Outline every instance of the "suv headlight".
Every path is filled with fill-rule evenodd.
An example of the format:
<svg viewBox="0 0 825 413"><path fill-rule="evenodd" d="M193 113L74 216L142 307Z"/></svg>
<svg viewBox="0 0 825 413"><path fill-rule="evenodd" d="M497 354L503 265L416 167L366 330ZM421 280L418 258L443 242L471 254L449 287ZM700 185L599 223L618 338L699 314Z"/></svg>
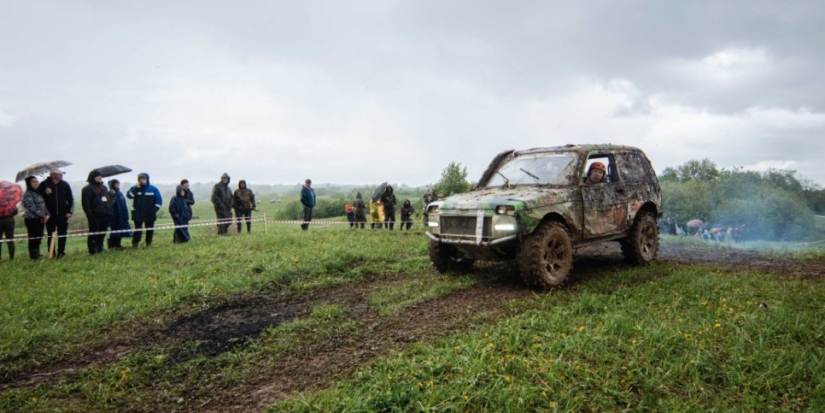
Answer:
<svg viewBox="0 0 825 413"><path fill-rule="evenodd" d="M515 214L515 207L511 205L501 205L497 207L496 206L495 213L501 215L511 215L511 216Z"/></svg>

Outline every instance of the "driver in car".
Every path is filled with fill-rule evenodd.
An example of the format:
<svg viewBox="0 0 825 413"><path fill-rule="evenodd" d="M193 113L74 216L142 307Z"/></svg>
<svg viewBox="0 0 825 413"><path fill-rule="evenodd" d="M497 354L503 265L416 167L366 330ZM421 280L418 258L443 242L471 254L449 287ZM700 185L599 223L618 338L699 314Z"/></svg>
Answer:
<svg viewBox="0 0 825 413"><path fill-rule="evenodd" d="M600 162L594 162L590 167L587 174L586 183L591 184L596 184L604 182L604 178L606 174L607 169L604 163Z"/></svg>

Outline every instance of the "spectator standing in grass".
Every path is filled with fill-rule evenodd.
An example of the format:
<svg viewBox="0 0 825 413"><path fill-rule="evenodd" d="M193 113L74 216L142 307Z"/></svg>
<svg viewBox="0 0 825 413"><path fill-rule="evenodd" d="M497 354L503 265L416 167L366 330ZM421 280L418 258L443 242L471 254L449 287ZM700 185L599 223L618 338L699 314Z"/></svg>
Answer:
<svg viewBox="0 0 825 413"><path fill-rule="evenodd" d="M385 228L392 230L394 229L394 224L396 220L395 209L397 204L397 200L394 194L392 185L387 185L385 191L381 197L381 203L384 208L384 216Z"/></svg>
<svg viewBox="0 0 825 413"><path fill-rule="evenodd" d="M9 259L13 261L15 254L14 232L15 226L15 221L14 216L18 215L18 209L14 208L10 215L0 217L0 242L5 238L6 242L0 244L0 255L2 255L2 245L6 243L9 254Z"/></svg>
<svg viewBox="0 0 825 413"><path fill-rule="evenodd" d="M90 172L87 179L87 185L81 190L81 203L87 218L89 234L87 237L87 244L89 255L106 252L103 246L106 234L112 214L112 208L109 196L109 191L103 183L103 178L101 173L96 169Z"/></svg>
<svg viewBox="0 0 825 413"><path fill-rule="evenodd" d="M192 210L192 207L195 203L194 195L190 189L190 185L188 179L182 179L180 185L184 186L186 193L186 197L185 195L186 200L187 208L191 214Z"/></svg>
<svg viewBox="0 0 825 413"><path fill-rule="evenodd" d="M64 172L59 169L55 169L50 172L50 178L41 183L37 189L43 198L50 213L51 219L46 222L46 227L50 244L56 242L57 258L65 257L65 252L68 230L68 220L73 216L74 200L72 190L69 184L63 180ZM53 239L55 230L57 233L57 240Z"/></svg>
<svg viewBox="0 0 825 413"><path fill-rule="evenodd" d="M414 209L409 199L404 199L401 210L401 221L399 230L403 230L405 226L409 230L413 224L412 217L414 213Z"/></svg>
<svg viewBox="0 0 825 413"><path fill-rule="evenodd" d="M117 179L113 179L108 182L109 188L109 198L112 204L112 215L109 224L111 231L107 243L108 248L117 250L122 249L122 238L130 238L132 235L130 230L128 209L124 195L120 190L120 183Z"/></svg>
<svg viewBox="0 0 825 413"><path fill-rule="evenodd" d="M314 189L311 187L312 179L306 179L301 191L301 203L303 207L303 220L301 226L302 230L307 230L312 217L312 210L316 204L316 197Z"/></svg>
<svg viewBox="0 0 825 413"><path fill-rule="evenodd" d="M357 192L355 200L353 204L354 216L355 226L363 229L365 227L366 217L365 210L366 212L366 206L362 198L362 194L359 192Z"/></svg>
<svg viewBox="0 0 825 413"><path fill-rule="evenodd" d="M149 174L141 172L138 176L138 183L130 188L126 197L133 200L132 213L132 220L134 224L135 231L132 237L132 247L137 248L140 243L143 231L145 226L146 237L145 246L151 246L153 239L153 230L157 215L162 205L162 198L160 193L156 187L150 184Z"/></svg>
<svg viewBox="0 0 825 413"><path fill-rule="evenodd" d="M428 189L423 197L423 208L422 212L423 218L423 225L426 227L428 224L428 210L427 208L429 204L438 200L439 199L432 188Z"/></svg>
<svg viewBox="0 0 825 413"><path fill-rule="evenodd" d="M226 235L228 232L228 228L232 220L232 199L233 195L231 190L229 187L230 178L227 173L223 173L218 183L213 188L211 198L217 218L217 231L218 235Z"/></svg>
<svg viewBox="0 0 825 413"><path fill-rule="evenodd" d="M37 260L41 257L40 250L40 246L43 236L44 227L51 217L50 213L46 206L45 201L38 191L39 183L38 179L34 176L30 176L25 179L27 189L22 198L22 204L25 208L24 219L25 225L27 229L29 255L31 260Z"/></svg>
<svg viewBox="0 0 825 413"><path fill-rule="evenodd" d="M380 204L380 200L376 202L372 198L370 201L371 229L378 229L383 227L383 222L384 218L382 205Z"/></svg>
<svg viewBox="0 0 825 413"><path fill-rule="evenodd" d="M184 243L190 241L191 237L188 230L188 224L191 218L192 214L187 201L187 192L184 185L178 185L176 188L176 193L171 202L170 201L169 211L174 223L176 227L173 234L173 243Z"/></svg>
<svg viewBox="0 0 825 413"><path fill-rule="evenodd" d="M240 235L242 231L242 218L246 223L247 231L251 234L251 223L252 211L256 209L256 205L254 193L248 188L245 180L240 180L238 186L233 195L233 205L237 222L237 231Z"/></svg>
<svg viewBox="0 0 825 413"><path fill-rule="evenodd" d="M345 204L345 207L346 217L350 227L351 229L354 225L355 227L354 214L354 208L352 204Z"/></svg>

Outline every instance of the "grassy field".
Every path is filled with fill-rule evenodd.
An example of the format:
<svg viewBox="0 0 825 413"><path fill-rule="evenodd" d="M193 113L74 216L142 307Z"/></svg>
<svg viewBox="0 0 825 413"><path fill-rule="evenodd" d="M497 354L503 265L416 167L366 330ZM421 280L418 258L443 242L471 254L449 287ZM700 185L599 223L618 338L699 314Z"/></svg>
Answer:
<svg viewBox="0 0 825 413"><path fill-rule="evenodd" d="M510 411L539 410L767 410L822 411L825 406L825 285L822 278L805 279L747 271L721 271L713 266L660 263L639 269L591 259L577 263L576 278L564 289L541 293L522 288L510 266L486 265L465 276L434 274L426 254L426 239L421 232L356 231L340 225L316 226L304 233L295 225L271 225L265 235L258 223L251 234L216 237L206 227L193 230L194 240L187 245L172 245L170 232L157 232L154 246L88 257L82 237L72 239L67 258L54 261L0 263L0 411L152 411L249 410L294 411L483 410ZM199 334L221 320L235 329L219 338ZM305 380L281 393L264 391L274 383ZM255 326L254 314L267 322ZM822 260L817 252L806 259ZM687 241L665 240L672 245Z"/></svg>

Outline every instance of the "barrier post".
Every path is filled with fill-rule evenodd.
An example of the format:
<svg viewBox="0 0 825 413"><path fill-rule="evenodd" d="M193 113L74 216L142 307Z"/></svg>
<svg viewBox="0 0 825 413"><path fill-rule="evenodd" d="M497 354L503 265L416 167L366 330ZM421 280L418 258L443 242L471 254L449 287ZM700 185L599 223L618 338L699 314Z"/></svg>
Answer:
<svg viewBox="0 0 825 413"><path fill-rule="evenodd" d="M57 230L56 228L50 239L49 248L49 259L54 258L55 252L55 245L57 242L57 237L58 235Z"/></svg>
<svg viewBox="0 0 825 413"><path fill-rule="evenodd" d="M263 225L264 233L267 233L267 222L266 213L263 213Z"/></svg>

